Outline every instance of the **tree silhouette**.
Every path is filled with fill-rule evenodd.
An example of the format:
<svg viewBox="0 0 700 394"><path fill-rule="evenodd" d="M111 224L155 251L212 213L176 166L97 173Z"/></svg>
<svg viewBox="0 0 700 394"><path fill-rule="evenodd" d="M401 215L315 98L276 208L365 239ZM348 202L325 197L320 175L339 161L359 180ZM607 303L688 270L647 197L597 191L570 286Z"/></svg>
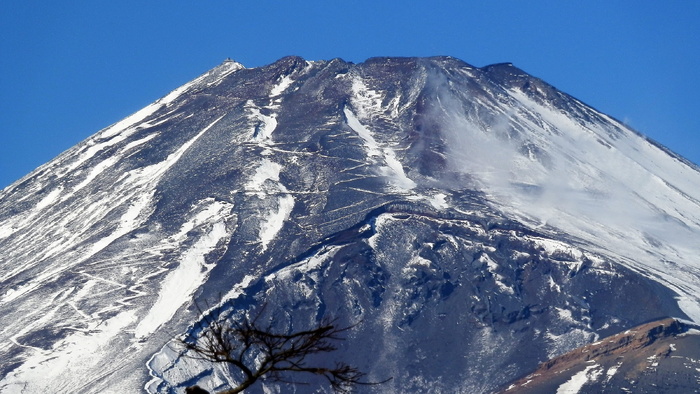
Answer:
<svg viewBox="0 0 700 394"><path fill-rule="evenodd" d="M380 382L368 382L361 380L367 375L356 368L342 362L336 362L332 367L313 365L308 362L309 355L332 352L338 349L334 342L343 340L343 334L355 326L339 327L336 319L324 319L313 329L288 333L280 333L273 330L274 318L266 328L262 328L258 321L265 307L252 319L245 317L239 321L231 319L214 319L211 314L204 314L197 324L195 332L200 332L197 338L190 337L180 340L181 345L192 353L190 357L214 363L222 363L242 373L243 381L237 386L219 394L229 394L240 393L263 377L285 383L283 373L305 373L324 377L335 392L348 393L356 385L374 385L383 383L391 379Z"/></svg>

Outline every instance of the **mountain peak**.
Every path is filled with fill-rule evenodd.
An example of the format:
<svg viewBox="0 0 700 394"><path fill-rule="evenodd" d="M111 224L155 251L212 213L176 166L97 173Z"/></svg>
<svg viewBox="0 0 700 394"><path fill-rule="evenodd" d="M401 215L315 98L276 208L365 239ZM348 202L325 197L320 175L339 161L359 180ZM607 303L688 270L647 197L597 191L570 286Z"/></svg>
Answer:
<svg viewBox="0 0 700 394"><path fill-rule="evenodd" d="M6 324L0 336L0 391L52 392L56 387L74 387L76 393L105 391L170 393L194 384L215 391L230 388L239 377L220 366L204 364L170 343L174 333L196 336L201 305L211 305L222 319L256 315L281 332L301 331L328 316L353 329L335 355L380 380L393 375L386 392L489 392L535 369L539 363L662 315L700 321L699 305L700 172L611 118L513 66L504 64L477 68L455 58L372 58L358 65L338 59L311 62L291 55L265 67L247 68L228 60L132 115L96 133L0 193L0 313ZM263 383L270 390L311 392L316 387ZM425 363L444 358L450 363Z"/></svg>

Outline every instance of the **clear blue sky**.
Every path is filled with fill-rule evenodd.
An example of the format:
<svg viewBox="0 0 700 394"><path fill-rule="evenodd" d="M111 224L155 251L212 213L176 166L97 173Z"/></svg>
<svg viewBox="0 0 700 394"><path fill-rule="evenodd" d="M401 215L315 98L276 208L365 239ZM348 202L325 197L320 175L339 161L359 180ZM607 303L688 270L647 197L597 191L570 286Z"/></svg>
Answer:
<svg viewBox="0 0 700 394"><path fill-rule="evenodd" d="M602 111L621 120L698 164L700 157L700 1L464 1L359 1L173 0L97 0L69 1L1 0L0 5L0 189L104 127L132 113L230 57L250 68L268 64L286 55L299 55L311 61L339 57L356 63L373 56L416 56L451 55L476 66L508 61Z"/></svg>

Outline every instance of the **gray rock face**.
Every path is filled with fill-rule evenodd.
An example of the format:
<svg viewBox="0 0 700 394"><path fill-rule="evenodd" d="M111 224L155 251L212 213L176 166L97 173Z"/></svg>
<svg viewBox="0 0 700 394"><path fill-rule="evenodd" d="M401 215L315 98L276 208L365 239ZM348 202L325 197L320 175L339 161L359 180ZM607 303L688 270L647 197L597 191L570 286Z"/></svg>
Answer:
<svg viewBox="0 0 700 394"><path fill-rule="evenodd" d="M359 391L406 392L488 392L536 368L540 362L651 319L669 316L698 319L698 261L700 224L700 173L697 168L602 114L507 63L478 69L454 58L376 58L357 65L338 60L311 62L290 56L266 67L248 69L230 60L66 152L0 193L0 316L4 316L0 344L0 390L50 391L69 386L76 392L179 392L195 384L210 391L224 390L240 378L236 373L189 358L172 344L174 336L193 332L199 306L214 306L223 319L260 311L281 330L303 330L328 315L355 327L330 359L341 359L367 372L370 380L394 379L383 386L359 387ZM285 384L263 381L250 392L290 392ZM323 381L296 387L296 392L324 391Z"/></svg>

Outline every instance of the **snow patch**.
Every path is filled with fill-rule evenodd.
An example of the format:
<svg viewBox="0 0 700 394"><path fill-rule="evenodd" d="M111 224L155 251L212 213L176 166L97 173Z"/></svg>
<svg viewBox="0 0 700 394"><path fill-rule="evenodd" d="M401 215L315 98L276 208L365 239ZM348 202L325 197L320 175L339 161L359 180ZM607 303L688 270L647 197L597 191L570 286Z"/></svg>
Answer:
<svg viewBox="0 0 700 394"><path fill-rule="evenodd" d="M554 280L551 274L549 275L548 276L548 282L550 289L556 291L557 293L561 293L561 288Z"/></svg>
<svg viewBox="0 0 700 394"><path fill-rule="evenodd" d="M352 80L351 90L353 94L353 105L358 112L358 116L364 119L369 117L373 114L377 114L382 112L382 95L376 91L368 88L362 79L355 75Z"/></svg>
<svg viewBox="0 0 700 394"><path fill-rule="evenodd" d="M556 310L559 320L570 324L576 324L577 322L573 317L572 312L571 310L563 309L564 308L555 307L554 309Z"/></svg>
<svg viewBox="0 0 700 394"><path fill-rule="evenodd" d="M252 100L248 100L246 103L246 108L250 113L251 118L254 120L254 126L252 131L254 141L265 141L270 139L277 126L276 114L270 115L266 115L262 114L261 109L254 104Z"/></svg>
<svg viewBox="0 0 700 394"><path fill-rule="evenodd" d="M353 112L346 107L345 106L344 112L347 122L351 129L357 133L362 139L364 141L368 156L373 157L381 157L381 151L377 142L374 138L372 132L360 123L360 122Z"/></svg>
<svg viewBox="0 0 700 394"><path fill-rule="evenodd" d="M87 255L91 256L103 249L122 236L134 230L146 220L148 215L152 209L151 204L153 195L155 194L155 190L149 193L145 193L138 198L137 200L130 204L125 213L121 216L117 229L108 236L101 239L94 243Z"/></svg>
<svg viewBox="0 0 700 394"><path fill-rule="evenodd" d="M159 327L170 320L174 316L178 309L188 301L195 290L203 284L214 265L206 264L206 256L211 252L222 242L231 237L226 228L224 212L231 207L227 204L220 203L210 209L203 211L211 215L210 220L219 220L212 224L208 232L200 237L198 241L181 256L178 267L169 272L163 281L157 300L134 330L135 337L142 338L151 334ZM191 227L187 223L182 227Z"/></svg>
<svg viewBox="0 0 700 394"><path fill-rule="evenodd" d="M251 177L245 186L247 191L256 193L257 195L262 196L265 192L265 188L263 187L266 181L270 180L274 182L279 182L279 177L281 169L281 165L265 158L256 169L252 179Z"/></svg>
<svg viewBox="0 0 700 394"><path fill-rule="evenodd" d="M487 266L488 273L491 273L497 286L498 286L501 291L507 294L514 294L514 290L503 282L505 279L505 277L497 272L498 267L499 267L497 263L491 259L491 258L488 254L484 253L479 257L479 261Z"/></svg>
<svg viewBox="0 0 700 394"><path fill-rule="evenodd" d="M270 92L271 97L275 97L280 95L295 81L288 75L284 75L286 76L282 77L278 84L273 87Z"/></svg>
<svg viewBox="0 0 700 394"><path fill-rule="evenodd" d="M88 175L82 182L75 186L73 192L80 190L88 184L93 180L106 169L112 166L118 162L120 158L119 156L112 156L94 166L91 171Z"/></svg>
<svg viewBox="0 0 700 394"><path fill-rule="evenodd" d="M397 158L394 150L390 148L381 148L370 130L362 124L351 110L345 107L344 112L348 126L359 135L364 142L368 157L376 162L377 159L382 161L387 165L378 167L378 174L388 178L391 184L403 190L409 190L413 189L417 186L415 182L407 177L402 164Z"/></svg>
<svg viewBox="0 0 700 394"><path fill-rule="evenodd" d="M63 187L59 187L53 190L38 203L35 207L35 211L41 210L51 205L58 200L58 198L62 192L63 191Z"/></svg>
<svg viewBox="0 0 700 394"><path fill-rule="evenodd" d="M222 302L237 298L244 293L245 289L254 281L258 279L258 276L249 275L245 275L241 282L237 284L227 293L222 297Z"/></svg>
<svg viewBox="0 0 700 394"><path fill-rule="evenodd" d="M129 116L105 129L96 136L99 138L104 139L109 138L121 133L131 126L133 126L142 121L163 107L167 103L161 103L160 100L149 105ZM170 101L174 100L172 93L168 95ZM121 138L125 138L128 134L123 134ZM132 133L136 129L132 127Z"/></svg>
<svg viewBox="0 0 700 394"><path fill-rule="evenodd" d="M9 221L4 223L0 224L0 240L6 238L10 236L16 231L13 227L12 222L11 224Z"/></svg>
<svg viewBox="0 0 700 394"><path fill-rule="evenodd" d="M159 135L157 134L159 133L154 133L138 140L133 141L124 146L121 150L122 152L126 152L138 146L143 144Z"/></svg>
<svg viewBox="0 0 700 394"><path fill-rule="evenodd" d="M686 332L676 335L680 337L688 335L700 335L700 329L691 328L686 331Z"/></svg>
<svg viewBox="0 0 700 394"><path fill-rule="evenodd" d="M281 196L278 200L278 206L276 211L273 211L263 219L260 228L260 241L262 245L262 251L266 250L269 244L281 229L291 213L295 204L295 200L291 195L287 194L288 195Z"/></svg>
<svg viewBox="0 0 700 394"><path fill-rule="evenodd" d="M407 262L406 266L402 268L402 273L404 277L409 278L416 273L419 268L430 269L431 267L431 261L422 257L418 255L413 255L409 261Z"/></svg>
<svg viewBox="0 0 700 394"><path fill-rule="evenodd" d="M436 209L441 210L449 208L449 206L446 200L447 196L443 193L438 193L429 197L428 202Z"/></svg>
<svg viewBox="0 0 700 394"><path fill-rule="evenodd" d="M257 168L254 175L245 185L246 191L254 193L258 198L269 201L267 205L268 212L261 218L259 228L259 239L262 246L262 251L266 250L269 244L279 232L290 215L295 205L295 200L284 185L280 181L279 175L282 168L279 164L265 158Z"/></svg>
<svg viewBox="0 0 700 394"><path fill-rule="evenodd" d="M579 372L574 375L565 383L558 387L556 394L577 394L587 382L596 382L602 372L599 364L597 364L587 366L584 370Z"/></svg>
<svg viewBox="0 0 700 394"><path fill-rule="evenodd" d="M689 319L695 323L700 323L700 300L698 297L688 294L686 295L681 295L676 297L678 305L689 318ZM675 288L679 291L681 289Z"/></svg>
<svg viewBox="0 0 700 394"><path fill-rule="evenodd" d="M622 364L622 362L619 362L618 364L609 368L606 372L606 382L609 382L617 372Z"/></svg>

